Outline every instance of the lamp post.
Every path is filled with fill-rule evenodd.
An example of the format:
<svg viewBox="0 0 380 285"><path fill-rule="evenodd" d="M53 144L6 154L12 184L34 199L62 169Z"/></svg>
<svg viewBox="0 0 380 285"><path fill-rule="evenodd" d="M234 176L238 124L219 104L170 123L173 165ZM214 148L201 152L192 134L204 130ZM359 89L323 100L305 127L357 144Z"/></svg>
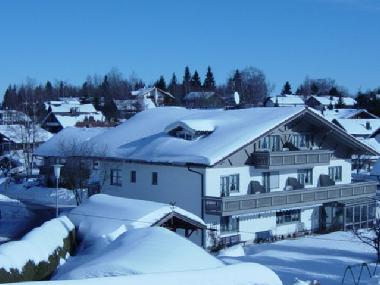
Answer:
<svg viewBox="0 0 380 285"><path fill-rule="evenodd" d="M57 218L59 214L58 201L58 194L59 180L60 176L61 168L63 165L59 164L55 164L54 167L54 173L56 180L56 216Z"/></svg>

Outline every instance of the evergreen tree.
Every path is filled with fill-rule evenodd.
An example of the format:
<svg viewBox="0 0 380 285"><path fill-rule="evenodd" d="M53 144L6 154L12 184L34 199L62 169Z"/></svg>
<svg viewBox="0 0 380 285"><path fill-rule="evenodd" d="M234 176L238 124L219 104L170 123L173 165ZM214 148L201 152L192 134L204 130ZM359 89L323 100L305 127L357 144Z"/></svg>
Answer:
<svg viewBox="0 0 380 285"><path fill-rule="evenodd" d="M311 86L311 94L313 95L317 95L319 90L319 87L318 86L314 81Z"/></svg>
<svg viewBox="0 0 380 285"><path fill-rule="evenodd" d="M165 91L167 90L166 82L163 76L161 75L158 81L156 81L154 85L158 88Z"/></svg>
<svg viewBox="0 0 380 285"><path fill-rule="evenodd" d="M214 91L216 87L214 77L210 66L208 66L206 76L204 82L203 87L205 91Z"/></svg>
<svg viewBox="0 0 380 285"><path fill-rule="evenodd" d="M287 80L286 83L285 83L281 92L282 95L288 95L292 94L291 87L290 83Z"/></svg>
<svg viewBox="0 0 380 285"><path fill-rule="evenodd" d="M183 79L183 83L184 93L186 94L190 92L191 75L190 70L188 66L187 67L186 65L184 74Z"/></svg>
<svg viewBox="0 0 380 285"><path fill-rule="evenodd" d="M196 69L191 79L191 90L194 91L200 91L202 86L200 78L198 73Z"/></svg>
<svg viewBox="0 0 380 285"><path fill-rule="evenodd" d="M237 68L236 70L233 77L232 82L233 80L233 91L237 91L238 93L242 95L242 79L240 71Z"/></svg>
<svg viewBox="0 0 380 285"><path fill-rule="evenodd" d="M332 87L329 91L329 95L335 97L339 97L341 95L337 88L336 87Z"/></svg>
<svg viewBox="0 0 380 285"><path fill-rule="evenodd" d="M180 91L180 89L177 83L177 78L174 72L172 76L172 77L168 86L168 90L175 98L175 104L177 105L181 105L183 96L182 95Z"/></svg>
<svg viewBox="0 0 380 285"><path fill-rule="evenodd" d="M53 97L53 87L50 81L47 81L45 87L45 94L46 92L47 99L52 99Z"/></svg>

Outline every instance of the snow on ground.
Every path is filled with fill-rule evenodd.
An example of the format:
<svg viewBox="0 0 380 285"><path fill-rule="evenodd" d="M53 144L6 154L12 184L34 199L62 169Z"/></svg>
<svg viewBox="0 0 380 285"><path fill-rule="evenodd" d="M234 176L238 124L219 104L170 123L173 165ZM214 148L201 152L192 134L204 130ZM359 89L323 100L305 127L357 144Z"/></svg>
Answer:
<svg viewBox="0 0 380 285"><path fill-rule="evenodd" d="M74 280L45 281L29 283L18 283L18 285L102 285L106 284L119 285L146 285L150 284L169 285L191 285L198 284L221 285L280 285L282 284L278 277L274 275L272 271L265 267L258 264L248 263L243 263L235 265L221 267L213 269L163 273L145 274L121 276L115 277L97 278Z"/></svg>
<svg viewBox="0 0 380 285"><path fill-rule="evenodd" d="M243 247L239 244L234 246L228 247L219 251L219 257L237 257L244 256L245 254Z"/></svg>
<svg viewBox="0 0 380 285"><path fill-rule="evenodd" d="M30 260L34 261L36 264L42 261L47 261L50 254L52 254L57 247L63 246L63 240L74 227L67 217L64 216L51 220L39 227L34 229L26 235L20 240L6 243L0 246L0 268L3 268L7 270L14 268L21 270L26 263Z"/></svg>
<svg viewBox="0 0 380 285"><path fill-rule="evenodd" d="M328 285L340 284L344 273L346 266L375 260L376 256L374 250L358 241L350 232L337 232L326 235L314 236L301 238L294 240L287 240L274 243L249 245L245 247L246 256L240 257L219 257L226 263L231 264L241 262L256 262L272 269L280 278L285 285L290 285L295 283L295 278L302 280L318 280L322 284L330 284Z"/></svg>
<svg viewBox="0 0 380 285"><path fill-rule="evenodd" d="M86 201L78 207L74 209L68 214L70 218L79 230L79 235L86 240L90 240L114 231L122 225L126 225L127 229L150 227L156 222L172 212L175 212L204 225L204 222L197 216L189 212L178 207L156 202L141 200L116 197L103 194L98 194L92 196Z"/></svg>
<svg viewBox="0 0 380 285"><path fill-rule="evenodd" d="M27 188L25 184L19 184L11 183L7 186L3 182L0 186L0 193L14 199L16 199L26 203L36 204L51 205L55 205L56 201L56 188L49 188L38 186ZM75 206L76 204L75 196L73 191L63 188L58 189L58 194L59 202L60 206Z"/></svg>

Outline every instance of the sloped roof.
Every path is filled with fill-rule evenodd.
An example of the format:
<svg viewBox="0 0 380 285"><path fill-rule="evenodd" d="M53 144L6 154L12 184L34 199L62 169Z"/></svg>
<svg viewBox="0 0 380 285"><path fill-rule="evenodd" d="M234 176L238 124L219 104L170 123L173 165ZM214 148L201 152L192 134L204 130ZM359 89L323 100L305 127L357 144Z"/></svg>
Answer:
<svg viewBox="0 0 380 285"><path fill-rule="evenodd" d="M332 129L336 135L343 137L355 149L374 155L376 151L349 135L344 130L328 121L318 114L303 107L284 107L280 108L263 107L229 110L216 109L210 110L188 109L177 107L162 107L145 111L138 114L122 124L93 137L88 140L88 144L95 146L94 156L121 159L130 161L175 164L185 165L192 164L213 165L255 140L266 134L280 125L298 117L307 114L324 126ZM199 123L206 122L214 127L213 132L209 134L193 140L186 140L170 135L167 131L171 128L167 126L182 122ZM191 128L201 128L193 124Z"/></svg>
<svg viewBox="0 0 380 285"><path fill-rule="evenodd" d="M83 128L69 127L62 130L37 148L33 154L39 156L44 156L65 157L67 150L62 149L62 145L67 145L68 147L75 146L80 150L78 146L89 141L91 138L104 132L108 129L106 128Z"/></svg>
<svg viewBox="0 0 380 285"><path fill-rule="evenodd" d="M356 136L369 136L374 132L380 127L380 119L335 119L334 122L335 122L340 126L346 130L349 134ZM366 128L368 123L370 128Z"/></svg>
<svg viewBox="0 0 380 285"><path fill-rule="evenodd" d="M31 128L27 128L23 125L17 124L13 124L15 125L0 125L0 134L4 136L7 140L16 143L32 143L33 139L32 136L35 135L34 139L36 143L44 142L51 138L53 135L49 132L45 130L38 126L37 127L36 125L34 130Z"/></svg>
<svg viewBox="0 0 380 285"><path fill-rule="evenodd" d="M150 87L146 88L141 88L137 90L131 91L131 95L137 97L142 96L148 93L150 93L156 90L156 91L168 96L172 98L174 98L174 96L170 94L170 93L156 87Z"/></svg>
<svg viewBox="0 0 380 285"><path fill-rule="evenodd" d="M50 106L51 108L51 112L56 113L69 113L71 112L71 108L78 108L78 112L81 113L93 113L97 112L93 105L94 104L79 104L75 102L62 102L62 104L56 105L51 104Z"/></svg>
<svg viewBox="0 0 380 285"><path fill-rule="evenodd" d="M339 97L325 96L310 96L320 102L323 105L327 106L331 103L334 105L338 104L339 100ZM342 97L343 99L344 104L348 106L352 106L356 104L357 102L354 98L350 97Z"/></svg>
<svg viewBox="0 0 380 285"><path fill-rule="evenodd" d="M350 119L359 114L364 112L365 113L366 113L374 119L378 118L377 116L368 112L367 110L363 109L336 109L330 110L328 109L323 111L323 115L327 120L331 121L334 119ZM316 110L315 111L320 113L322 111Z"/></svg>
<svg viewBox="0 0 380 285"><path fill-rule="evenodd" d="M274 103L278 102L279 106L290 106L303 105L305 104L302 98L303 97L301 97L297 95L283 95L279 96L276 96L270 97L270 100Z"/></svg>
<svg viewBox="0 0 380 285"><path fill-rule="evenodd" d="M61 115L55 114L55 116L57 120L63 128L69 127L73 127L79 122L83 122L91 117L96 121L104 121L105 118L104 117L100 112L94 112L96 113L85 114L81 114L76 116L66 115Z"/></svg>

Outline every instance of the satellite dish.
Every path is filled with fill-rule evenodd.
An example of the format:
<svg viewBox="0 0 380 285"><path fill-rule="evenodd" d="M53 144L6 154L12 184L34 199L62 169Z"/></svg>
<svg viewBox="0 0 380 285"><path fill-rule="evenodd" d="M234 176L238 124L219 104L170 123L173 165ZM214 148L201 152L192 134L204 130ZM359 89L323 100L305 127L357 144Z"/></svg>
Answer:
<svg viewBox="0 0 380 285"><path fill-rule="evenodd" d="M238 92L236 90L234 93L234 101L236 105L239 105L240 103L240 96Z"/></svg>

